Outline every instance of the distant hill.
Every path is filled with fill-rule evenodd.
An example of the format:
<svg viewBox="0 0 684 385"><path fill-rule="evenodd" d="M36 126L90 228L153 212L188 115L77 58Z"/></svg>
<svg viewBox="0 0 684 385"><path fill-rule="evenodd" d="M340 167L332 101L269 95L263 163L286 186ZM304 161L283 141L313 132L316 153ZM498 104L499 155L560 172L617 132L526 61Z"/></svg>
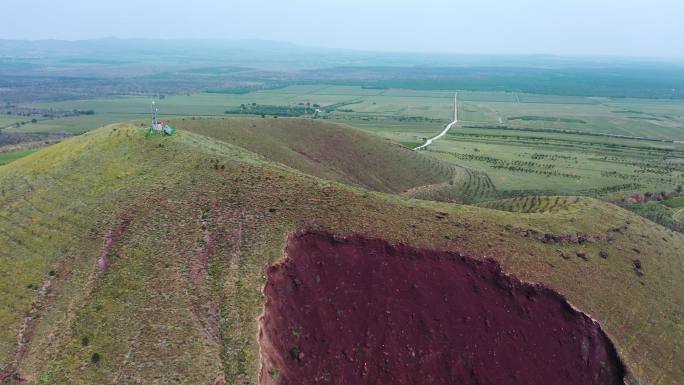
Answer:
<svg viewBox="0 0 684 385"><path fill-rule="evenodd" d="M420 158L393 144L338 126L313 122L258 120L180 122L177 136L145 139L143 130L131 123L109 126L67 140L0 168L0 384L75 384L172 383L183 384L277 384L302 371L302 384L332 378L362 381L364 375L405 382L420 372L382 365L398 363L426 368L441 364L430 373L447 383L449 378L487 379L496 372L504 383L564 367L566 382L596 374L615 383L625 372L631 384L677 385L684 376L682 363L684 237L618 207L582 197L557 210L524 213L408 199L392 194L365 190L394 191L422 182ZM496 371L492 360L458 354L483 350L454 349L446 367L435 341L454 344L470 322L477 333L465 333L489 355L499 351L502 362L514 358L525 360L539 350L525 341L543 339L545 354L532 364ZM398 350L382 351L384 345L407 339ZM336 141L326 144L313 131L320 130ZM363 366L365 351L373 351L371 365ZM381 165L371 151L378 151L389 165ZM326 370L316 371L314 362L326 362ZM293 316L278 318L278 308ZM509 312L516 322L506 322Z"/></svg>
<svg viewBox="0 0 684 385"><path fill-rule="evenodd" d="M189 57L218 58L242 51L244 53L250 52L254 53L263 52L278 53L301 50L307 50L307 48L284 42L260 40L223 40L201 39L136 39L103 38L97 39L72 41L60 40L6 40L0 39L0 57L15 57L60 59L81 57L94 59L98 58L135 57L148 59L156 57L169 59L175 57Z"/></svg>
<svg viewBox="0 0 684 385"><path fill-rule="evenodd" d="M680 60L662 61L613 57L568 57L548 55L488 55L359 51L306 46L279 41L199 39L133 39L105 38L79 41L45 40L0 40L0 103L33 103L37 101L77 100L128 95L166 95L194 93L208 90L241 93L298 84L331 84L380 89L498 91L553 95L623 98L684 99L684 67Z"/></svg>

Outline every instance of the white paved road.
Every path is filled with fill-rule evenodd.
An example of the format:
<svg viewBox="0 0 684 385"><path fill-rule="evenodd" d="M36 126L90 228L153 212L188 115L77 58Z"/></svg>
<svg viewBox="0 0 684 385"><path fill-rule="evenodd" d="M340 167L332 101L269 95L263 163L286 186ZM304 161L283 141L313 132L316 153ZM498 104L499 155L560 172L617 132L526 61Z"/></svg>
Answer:
<svg viewBox="0 0 684 385"><path fill-rule="evenodd" d="M447 134L447 133L458 121L458 114L457 97L457 93L454 99L454 120L446 126L444 130L437 135L431 138L427 139L425 143L415 148L414 150L420 150L425 148L432 144L436 140Z"/></svg>

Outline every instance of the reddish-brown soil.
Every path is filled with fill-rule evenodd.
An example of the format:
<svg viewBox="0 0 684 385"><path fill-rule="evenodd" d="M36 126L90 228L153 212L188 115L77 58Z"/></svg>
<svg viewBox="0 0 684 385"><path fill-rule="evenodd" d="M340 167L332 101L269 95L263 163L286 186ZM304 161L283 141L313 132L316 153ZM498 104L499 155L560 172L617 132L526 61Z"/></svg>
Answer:
<svg viewBox="0 0 684 385"><path fill-rule="evenodd" d="M100 272L107 272L110 262L109 258L111 249L120 239L125 229L128 224L128 220L126 219L120 223L113 229L108 231L108 232L105 236L103 243L103 247L101 249L99 258L97 259L96 266Z"/></svg>
<svg viewBox="0 0 684 385"><path fill-rule="evenodd" d="M266 302L260 332L262 369L260 384L401 384L556 385L623 384L625 369L611 343L595 321L571 307L561 295L543 286L527 284L502 273L498 264L492 261L479 261L453 253L419 250L403 245L393 246L383 241L354 237L342 239L326 234L309 233L292 237L286 248L287 259L270 268L265 288Z"/></svg>

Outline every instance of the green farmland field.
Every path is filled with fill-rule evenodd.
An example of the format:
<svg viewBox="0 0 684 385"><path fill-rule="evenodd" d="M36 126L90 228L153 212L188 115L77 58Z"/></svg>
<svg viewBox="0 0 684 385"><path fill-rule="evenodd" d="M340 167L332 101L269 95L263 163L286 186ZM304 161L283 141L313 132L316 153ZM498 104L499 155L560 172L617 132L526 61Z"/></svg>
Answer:
<svg viewBox="0 0 684 385"><path fill-rule="evenodd" d="M677 198L672 198L663 202L663 204L671 208L676 208L674 209L680 208L684 208L684 197L675 197Z"/></svg>
<svg viewBox="0 0 684 385"><path fill-rule="evenodd" d="M0 115L0 129L6 128L11 126L17 123L26 121L30 121L30 118L26 119L28 118L18 116L8 115Z"/></svg>
<svg viewBox="0 0 684 385"><path fill-rule="evenodd" d="M29 149L27 150L20 150L0 153L0 166L7 164L15 160L22 158L31 154L39 149Z"/></svg>
<svg viewBox="0 0 684 385"><path fill-rule="evenodd" d="M684 140L684 101L640 99L619 99L520 94L503 92L475 92L461 91L458 96L461 103L461 120L463 124L501 124L516 128L546 128L618 135L626 135L668 140ZM323 85L303 85L243 94L203 93L187 95L170 96L159 102L162 113L168 115L222 115L227 108L253 103L264 105L287 105L310 102L323 106L354 101L335 112L333 118L346 119L418 118L441 119L445 120L451 118L453 93L442 91L423 91L392 89L366 89L359 87ZM149 98L133 98L107 99L32 104L32 107L72 110L95 110L101 121L108 120L106 116L135 118L150 113ZM32 127L26 127L21 130L30 131ZM86 115L78 119L89 119Z"/></svg>
<svg viewBox="0 0 684 385"><path fill-rule="evenodd" d="M684 101L544 95L489 91L485 92L459 91L459 124L426 151L430 155L490 177L496 192L481 199L505 198L523 195L585 195L616 199L629 194L651 191L671 191L684 182ZM348 124L396 141L410 147L439 132L453 117L453 92L366 88L340 85L311 84L292 86L243 94L209 93L169 96L157 101L162 117L193 116L225 116L226 111L240 111L240 105L292 107L318 104L324 112L318 117L327 120ZM112 122L148 119L151 99L131 97L127 98L39 103L26 106L62 110L95 110L94 115L40 121L7 130L25 132L62 132L81 133Z"/></svg>

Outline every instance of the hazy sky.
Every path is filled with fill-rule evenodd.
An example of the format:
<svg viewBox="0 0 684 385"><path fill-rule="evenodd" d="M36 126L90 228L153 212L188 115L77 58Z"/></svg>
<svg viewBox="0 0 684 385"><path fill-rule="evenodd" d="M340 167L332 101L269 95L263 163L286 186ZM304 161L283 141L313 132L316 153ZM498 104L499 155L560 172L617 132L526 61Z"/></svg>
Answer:
<svg viewBox="0 0 684 385"><path fill-rule="evenodd" d="M288 41L307 45L389 51L424 51L474 53L538 53L684 57L684 0L363 0L147 0L6 0L1 7L0 39L43 39L48 38L73 40L112 36L123 37L259 39Z"/></svg>

